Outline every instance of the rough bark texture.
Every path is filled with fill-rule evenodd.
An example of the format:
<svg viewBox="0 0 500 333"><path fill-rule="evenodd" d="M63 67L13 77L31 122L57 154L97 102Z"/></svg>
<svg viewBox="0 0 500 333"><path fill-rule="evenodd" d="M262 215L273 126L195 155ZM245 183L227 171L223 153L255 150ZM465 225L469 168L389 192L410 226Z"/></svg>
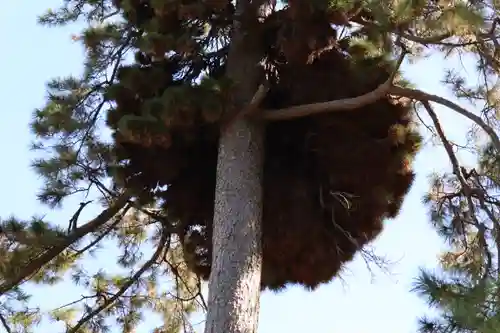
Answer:
<svg viewBox="0 0 500 333"><path fill-rule="evenodd" d="M262 188L263 130L261 126L241 117L226 128L220 139L215 200L212 270L209 281L209 291L208 310L205 333L255 333L258 324L262 255L261 238ZM258 67L259 57L252 48L238 23L235 23L227 66L228 76L235 82L237 91L234 95L233 106L237 110L243 109L250 101L258 84L259 71ZM250 9L248 0L240 0L236 3L238 16Z"/></svg>

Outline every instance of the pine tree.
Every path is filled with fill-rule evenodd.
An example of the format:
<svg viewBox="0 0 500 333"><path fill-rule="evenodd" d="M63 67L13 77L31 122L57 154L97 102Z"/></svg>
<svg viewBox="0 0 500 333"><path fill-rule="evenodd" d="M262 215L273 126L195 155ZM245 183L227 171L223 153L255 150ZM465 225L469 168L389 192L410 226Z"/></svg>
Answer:
<svg viewBox="0 0 500 333"><path fill-rule="evenodd" d="M440 234L449 241L450 250L441 255L441 269L438 273L422 270L414 289L425 298L429 304L439 309L439 315L432 317L423 317L420 321L420 332L496 332L500 326L498 289L500 282L498 259L500 247L499 238L500 225L499 174L499 154L493 149L491 144L487 144L478 152L479 160L478 167L470 169L462 167L457 176L447 175L435 178L432 194L425 200L430 203L433 220Z"/></svg>
<svg viewBox="0 0 500 333"><path fill-rule="evenodd" d="M62 7L39 18L42 24L59 26L81 19L90 24L77 38L85 44L87 54L84 76L55 79L48 84L48 103L34 113L32 129L37 138L33 147L44 155L32 164L45 181L38 198L51 207L61 206L66 198L83 193L91 196L105 208L96 218L84 223L78 218L89 202L81 203L66 229L36 217L29 221L3 219L1 229L1 320L6 330L28 329L40 319L40 313L30 307L23 283L55 284L69 271L75 283L90 289L83 299L52 313L53 318L66 324L68 332L105 332L114 319L124 332L133 332L146 308L162 314L165 323L156 332L190 332L189 316L198 310L207 310L206 332L250 333L256 331L260 289L278 290L293 282L312 289L331 280L350 259L382 231L382 220L396 216L415 175L410 165L422 142L410 113L412 104L423 105L438 128L433 104L442 104L471 120L489 136L484 155L484 168L491 167L500 147L498 132L491 124L496 88L488 85L497 72L496 15L490 4L479 2L359 1L295 0L277 5L271 1L223 1L65 0ZM463 81L451 75L447 79L460 97L486 100L488 121L448 100L410 87L397 71L405 57L418 58L427 48L435 52L468 52L480 57L478 65L488 82L476 91L465 89ZM131 274L111 276L102 271L87 277L82 260L104 240L115 240L122 252L116 262ZM201 281L209 279L209 302L201 296ZM461 190L470 197L473 189L462 184ZM148 248L153 256L141 260ZM462 177L454 162L454 175Z"/></svg>
<svg viewBox="0 0 500 333"><path fill-rule="evenodd" d="M419 331L428 333L455 332L496 332L500 326L498 288L500 284L499 266L500 242L500 199L499 195L500 185L498 181L500 174L500 152L495 146L494 136L500 132L495 88L490 86L491 80L496 80L497 71L485 65L482 69L481 85L467 87L466 80L453 73L448 73L446 81L453 85L457 96L475 102L484 102L484 107L479 111L487 125L482 127L493 133L492 137L477 135L478 126L472 126L468 134L471 139L467 147L460 147L448 139L436 114L432 109L428 110L433 126L435 136L442 142L452 167L452 172L433 175L431 179L431 190L423 199L430 209L430 218L437 231L449 245L448 250L441 254L438 271L421 270L414 287L414 291L421 295L432 307L438 310L438 314L434 316L425 316L420 319ZM472 152L476 159L475 165L467 165L460 161L464 150ZM493 59L479 52L481 64L486 64Z"/></svg>

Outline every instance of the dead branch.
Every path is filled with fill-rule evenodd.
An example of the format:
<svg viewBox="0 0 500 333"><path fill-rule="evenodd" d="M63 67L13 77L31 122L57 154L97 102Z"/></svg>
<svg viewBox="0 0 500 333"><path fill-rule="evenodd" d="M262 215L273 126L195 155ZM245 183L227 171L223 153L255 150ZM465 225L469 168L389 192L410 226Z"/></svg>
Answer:
<svg viewBox="0 0 500 333"><path fill-rule="evenodd" d="M250 102L244 110L235 114L230 116L228 120L224 121L221 127L221 133L224 133L234 122L242 117L250 116L258 110L260 104L265 97L270 87L266 84L261 84L258 88L256 92Z"/></svg>
<svg viewBox="0 0 500 333"><path fill-rule="evenodd" d="M81 202L80 205L80 206L78 209L72 217L69 222L68 231L67 231L69 235L69 233L77 228L78 219L81 213L86 206L92 202L93 201L89 201L85 202Z"/></svg>

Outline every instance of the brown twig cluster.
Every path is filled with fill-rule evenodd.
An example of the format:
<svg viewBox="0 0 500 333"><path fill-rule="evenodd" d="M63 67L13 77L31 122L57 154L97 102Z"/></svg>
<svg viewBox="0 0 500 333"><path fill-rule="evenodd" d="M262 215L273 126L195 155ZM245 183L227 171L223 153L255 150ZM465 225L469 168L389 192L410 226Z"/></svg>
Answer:
<svg viewBox="0 0 500 333"><path fill-rule="evenodd" d="M253 102L236 116L249 116L266 121L264 177L263 245L262 288L281 289L289 283L299 283L310 288L331 280L345 263L381 232L383 219L397 216L403 200L414 179L411 162L419 147L420 137L413 127L409 106L386 97L404 54L392 65L382 59L353 62L337 45L336 34L329 24L329 18L318 15L303 19L285 11L268 17L263 24L266 44L262 45L263 57L271 69L267 82L258 89ZM163 198L170 218L179 221L186 260L192 269L204 278L209 278L211 259L211 239L219 131L230 124L220 118L207 118L201 86L184 90L197 95L200 102L169 104L168 119L155 112L149 114L163 119L164 129L158 127L150 139L143 139L148 132L147 119L129 126L126 132L116 131L117 156L127 162L121 171L122 183L141 192L148 188L155 196ZM181 83L170 80L164 69L176 67L166 60L134 72L133 80L126 76L134 70L125 69L118 76L129 83L124 87L115 89L117 108L110 113L109 124L118 129L119 119L137 117L142 104L153 91L164 92ZM157 190L157 184L169 186L166 190ZM297 35L287 36L288 31L297 31ZM219 90L218 99L225 93Z"/></svg>

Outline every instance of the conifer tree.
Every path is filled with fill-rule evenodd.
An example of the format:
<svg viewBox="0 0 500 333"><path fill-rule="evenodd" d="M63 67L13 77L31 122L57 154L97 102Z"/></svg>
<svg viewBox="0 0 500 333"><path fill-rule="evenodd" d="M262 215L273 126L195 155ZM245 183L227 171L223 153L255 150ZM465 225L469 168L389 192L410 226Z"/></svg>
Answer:
<svg viewBox="0 0 500 333"><path fill-rule="evenodd" d="M498 294L500 283L499 266L500 236L500 199L499 195L500 155L489 142L476 150L478 162L476 167L471 168L460 165L451 143L446 139L436 120L438 132L444 142L455 170L456 174L434 175L431 193L425 197L425 202L429 204L431 209L431 218L440 235L449 242L450 248L440 256L440 269L437 273L423 269L415 284L415 290L432 306L439 311L434 317L421 317L419 331L429 333L454 332L497 332L500 326L500 300ZM494 130L499 131L498 124Z"/></svg>
<svg viewBox="0 0 500 333"><path fill-rule="evenodd" d="M60 8L40 17L41 24L59 26L79 20L88 22L88 28L78 37L86 47L85 73L81 76L50 80L47 105L35 111L31 127L36 137L33 147L44 154L32 164L45 181L38 198L51 207L61 206L66 198L86 193L103 206L103 212L88 222L78 219L89 203L82 201L65 229L37 217L25 222L14 218L1 220L0 320L6 331L29 331L42 315L29 305L24 283L55 284L69 273L75 282L89 289L87 296L51 313L55 321L65 322L67 333L104 332L112 325L119 325L125 333L134 331L145 309L162 314L165 324L155 332L190 332L189 315L198 310L207 310L206 333L245 333L256 332L260 289L282 289L289 283L299 283L311 289L331 280L344 264L381 232L383 219L396 216L414 177L411 162L422 142L410 113L412 104L422 105L434 121L433 104L443 104L468 119L487 134L489 158L500 151L498 130L491 125L496 86L488 86L497 71L496 14L494 5L484 2L291 0L280 4L266 0L202 1L168 0L65 0ZM427 49L437 52L465 52L479 56L478 64L488 83L472 93L458 78L448 78L460 97L487 100L487 119L441 97L410 87L397 71L405 57L416 58ZM102 242L114 240L122 253L116 260L130 274L111 276L104 271L88 276L83 261ZM209 280L209 299L205 303L201 293L201 280ZM142 258L149 248L152 257Z"/></svg>

